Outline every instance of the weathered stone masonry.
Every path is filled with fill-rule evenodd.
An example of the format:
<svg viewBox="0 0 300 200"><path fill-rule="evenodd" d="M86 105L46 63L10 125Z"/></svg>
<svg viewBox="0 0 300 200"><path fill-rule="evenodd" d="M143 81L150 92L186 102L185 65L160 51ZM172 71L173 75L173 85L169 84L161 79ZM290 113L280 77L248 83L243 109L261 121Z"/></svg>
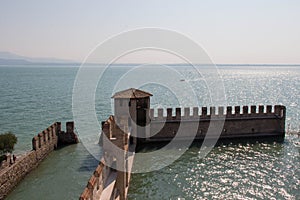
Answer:
<svg viewBox="0 0 300 200"><path fill-rule="evenodd" d="M285 126L286 110L285 106L280 105L270 106L272 105L264 106L252 106L242 106L242 110L240 106L231 107L233 106L223 107L218 107L218 113L216 113L216 108L212 107L208 108L203 106L201 109L201 114L199 114L199 107L193 107L193 115L190 115L190 108L184 108L184 113L180 107L175 109L175 115L172 115L173 109L168 107L166 116L163 115L163 109L157 109L157 116L154 116L154 110L150 109L150 135L142 142L161 141L168 141L173 139L180 125L183 130L189 130L189 127L198 127L196 135L189 135L194 134L187 131L184 134L184 139L190 136L196 139L203 139L206 135L209 126L212 126L222 120L224 120L224 125L219 139L226 138L237 138L250 137L254 138L263 137L271 137L284 138L285 134Z"/></svg>
<svg viewBox="0 0 300 200"><path fill-rule="evenodd" d="M132 165L134 154L129 154L128 148L130 148L129 141L129 135L125 127L121 129L118 127L113 116L110 116L106 121L102 123L102 133L106 136L102 138L103 156L96 169L91 177L88 182L84 190L79 199L81 200L112 199L117 199L122 200L126 199L127 194L129 186L130 176L130 172ZM110 145L114 145L118 148L111 147ZM122 151L117 151L119 149Z"/></svg>
<svg viewBox="0 0 300 200"><path fill-rule="evenodd" d="M66 122L67 132L61 131L61 122L56 122L40 133L32 139L32 150L25 155L17 159L15 163L9 167L0 172L0 199L4 199L11 190L29 173L35 168L36 168L41 161L50 153L60 145L75 143L78 143L78 139L74 131L74 122Z"/></svg>
<svg viewBox="0 0 300 200"><path fill-rule="evenodd" d="M116 199L123 200L127 199L127 195L130 179L130 175L134 153L129 156L130 152L134 152L137 145L146 145L151 142L172 141L178 132L179 127L184 130L179 139L185 140L196 139L203 140L206 136L217 139L236 138L252 138L267 137L269 138L283 140L285 135L285 129L286 107L281 105L253 106L220 107L200 108L196 107L192 108L192 116L190 108L175 108L175 116L172 108L166 108L166 116L162 108L158 109L156 117L153 109L150 109L150 97L152 94L133 88L119 92L114 95L115 116L110 116L105 122L102 122L102 139L103 157L79 199L82 200L109 199ZM213 132L207 133L210 126L215 127L220 127L220 134ZM107 166L113 166L113 164L124 166L125 170L117 171ZM113 145L125 151L116 151ZM195 128L194 132L190 131L192 127Z"/></svg>

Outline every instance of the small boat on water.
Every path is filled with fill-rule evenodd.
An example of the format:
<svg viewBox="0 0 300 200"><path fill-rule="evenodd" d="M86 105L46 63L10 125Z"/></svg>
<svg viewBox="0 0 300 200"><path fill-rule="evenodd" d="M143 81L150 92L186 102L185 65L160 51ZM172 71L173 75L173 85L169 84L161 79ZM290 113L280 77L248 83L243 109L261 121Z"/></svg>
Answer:
<svg viewBox="0 0 300 200"><path fill-rule="evenodd" d="M294 146L300 148L300 141L296 141L295 143L294 141Z"/></svg>

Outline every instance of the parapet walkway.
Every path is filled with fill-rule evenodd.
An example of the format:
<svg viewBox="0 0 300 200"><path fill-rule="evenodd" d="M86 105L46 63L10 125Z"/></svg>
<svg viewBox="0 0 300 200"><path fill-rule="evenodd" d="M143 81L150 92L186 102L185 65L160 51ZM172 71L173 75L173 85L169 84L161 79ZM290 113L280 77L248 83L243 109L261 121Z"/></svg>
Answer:
<svg viewBox="0 0 300 200"><path fill-rule="evenodd" d="M10 164L10 162L9 157L6 161L5 159L1 164L0 169L0 176L8 170L15 164L16 164L26 157L27 153L22 154L16 155L16 159L17 158L15 162L12 163L14 164Z"/></svg>

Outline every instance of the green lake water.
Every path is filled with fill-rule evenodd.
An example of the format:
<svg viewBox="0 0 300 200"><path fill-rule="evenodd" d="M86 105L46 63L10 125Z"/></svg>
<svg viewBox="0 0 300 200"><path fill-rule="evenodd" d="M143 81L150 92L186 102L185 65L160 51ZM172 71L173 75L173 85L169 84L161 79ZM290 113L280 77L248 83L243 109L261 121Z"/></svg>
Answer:
<svg viewBox="0 0 300 200"><path fill-rule="evenodd" d="M178 160L172 164L158 171L140 174L133 174L129 192L129 199L300 199L300 151L293 143L299 139L295 136L286 136L283 143L269 143L263 142L241 143L237 142L217 145L205 158L199 158L199 147L194 145ZM0 73L1 92L0 101L0 132L12 131L19 138L14 153L20 154L31 149L31 138L56 121L64 123L73 119L72 110L72 90L78 67L68 66L0 66ZM286 127L291 130L298 130L300 125L300 66L220 66L219 71L223 80L228 105L237 105L282 104L287 107L287 114ZM26 177L6 199L78 199L98 162L86 149L88 143L81 143L66 147L53 152L42 162L40 166ZM112 113L111 106L111 97L114 84L122 75L130 70L132 66L114 66L106 72L105 77L99 84L96 93L96 114L99 121L103 121ZM177 102L170 100L172 96L166 89L154 86L144 87L154 95L151 101L151 107L155 108L162 107L178 106ZM196 80L188 67L180 66L174 66L185 75L185 81L194 85L199 95L199 105L210 106L206 94L201 80ZM94 145L98 142L99 133L87 134L81 132L79 136L90 137ZM84 129L89 130L88 124Z"/></svg>

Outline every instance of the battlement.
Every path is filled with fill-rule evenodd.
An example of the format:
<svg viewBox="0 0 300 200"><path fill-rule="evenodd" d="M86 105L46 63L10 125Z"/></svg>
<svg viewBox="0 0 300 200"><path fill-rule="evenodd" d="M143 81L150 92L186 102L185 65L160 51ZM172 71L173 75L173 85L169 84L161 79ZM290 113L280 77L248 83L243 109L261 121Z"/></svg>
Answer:
<svg viewBox="0 0 300 200"><path fill-rule="evenodd" d="M32 150L36 152L36 156L38 160L41 160L45 158L48 154L59 146L70 144L78 143L79 142L77 136L74 132L74 122L66 122L66 132L61 130L61 122L55 122L47 128L39 133L35 136L33 137L32 142Z"/></svg>
<svg viewBox="0 0 300 200"><path fill-rule="evenodd" d="M181 121L190 120L209 119L213 117L217 117L236 118L245 117L262 118L270 116L279 117L279 118L285 116L285 106L279 105L272 106L270 105L265 106L261 105L258 106L252 105L250 106L229 106L225 107L219 106L221 107L201 107L203 108L193 107L192 109L188 107L186 108L175 108L175 110L172 108L168 108L164 110L163 108L158 108L156 113L154 109L150 109L150 116L151 122L160 121L174 121L183 120Z"/></svg>
<svg viewBox="0 0 300 200"><path fill-rule="evenodd" d="M105 184L108 178L110 173L111 173L112 169L106 165L104 159L101 159L101 160L98 165L94 172L90 178L84 190L79 199L81 200L92 199L96 196L100 196L103 192L104 190L108 190L108 189L104 187L106 186Z"/></svg>
<svg viewBox="0 0 300 200"><path fill-rule="evenodd" d="M55 149L59 145L69 144L74 143L78 143L78 139L76 134L74 132L74 122L66 122L66 132L61 130L61 122L55 122L47 128L33 137L32 142L32 149L34 150L38 150L44 147L52 149L52 148Z"/></svg>
<svg viewBox="0 0 300 200"><path fill-rule="evenodd" d="M37 150L41 149L42 147L47 146L50 144L53 144L53 148L57 148L58 132L61 132L61 124L60 122L56 122L54 123L44 130L37 135L33 137L32 142L32 149L36 151Z"/></svg>
<svg viewBox="0 0 300 200"><path fill-rule="evenodd" d="M20 158L17 158L16 162L4 172L0 176L0 199L2 199L30 172L39 165L40 162L50 154L53 150L57 148L58 145L63 145L73 143L77 143L78 141L76 134L74 132L74 122L66 122L66 132L62 131L60 122L55 122L47 128L36 135L32 139L32 150L24 155Z"/></svg>
<svg viewBox="0 0 300 200"><path fill-rule="evenodd" d="M104 152L105 149L109 149L111 147L106 147L107 143L103 142L106 140L109 140L115 144L117 146L122 149L127 149L128 147L129 134L128 133L128 126L123 122L122 121L118 124L116 122L114 116L110 116L106 121L102 122L102 133L104 134L101 134L100 143L102 146ZM118 125L122 125L122 127L121 129ZM104 139L104 135L106 136Z"/></svg>
<svg viewBox="0 0 300 200"><path fill-rule="evenodd" d="M168 142L173 140L176 135L176 140L204 140L207 135L209 139L255 138L264 137L283 139L285 134L285 122L286 110L285 106L279 105L272 106L270 105L265 106L261 105L216 107L170 108L165 109L159 108L156 110L150 108L150 93L131 88L117 93L113 96L115 109L115 116L110 116L107 121L102 122L102 132L100 140L102 146L103 162L99 164L89 181L80 198L81 200L96 199L118 199L123 200L127 199L127 194L130 177L130 171L133 161L135 154L129 155L128 149L135 149L136 145L147 145L148 142ZM116 166L118 170L113 170L105 166L105 162L109 166ZM103 177L108 177L109 182L103 181ZM105 169L111 170L107 174Z"/></svg>
<svg viewBox="0 0 300 200"><path fill-rule="evenodd" d="M79 199L81 200L98 199L126 199L127 194L129 185L130 175L126 170L131 169L132 165L133 155L129 156L128 151L129 144L128 119L123 119L120 116L118 123L116 123L116 119L114 116L110 116L107 120L102 122L102 132L100 142L102 146L102 152L103 156L99 164L91 177L88 182L84 190ZM110 166L115 166L118 170L114 169Z"/></svg>

